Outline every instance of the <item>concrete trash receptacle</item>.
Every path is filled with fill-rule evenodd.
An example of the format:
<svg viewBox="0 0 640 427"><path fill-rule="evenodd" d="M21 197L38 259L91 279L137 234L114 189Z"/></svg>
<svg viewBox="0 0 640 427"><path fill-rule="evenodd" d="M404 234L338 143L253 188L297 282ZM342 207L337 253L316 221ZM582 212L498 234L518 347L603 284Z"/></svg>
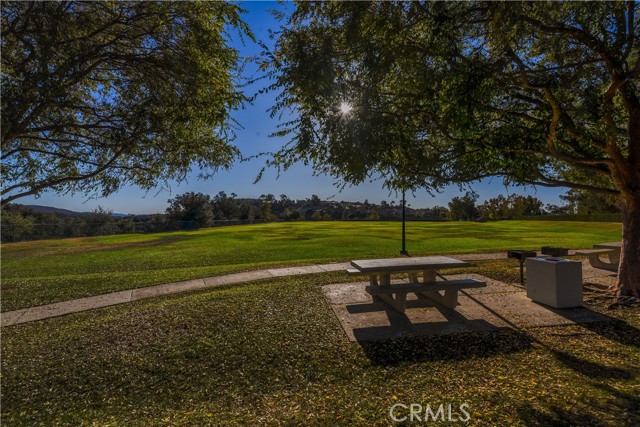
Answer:
<svg viewBox="0 0 640 427"><path fill-rule="evenodd" d="M583 293L582 280L582 263L561 258L545 257L539 257L535 258L528 258L526 261L527 278L526 283L527 297L534 301L556 308L566 308L582 306L582 297Z"/></svg>

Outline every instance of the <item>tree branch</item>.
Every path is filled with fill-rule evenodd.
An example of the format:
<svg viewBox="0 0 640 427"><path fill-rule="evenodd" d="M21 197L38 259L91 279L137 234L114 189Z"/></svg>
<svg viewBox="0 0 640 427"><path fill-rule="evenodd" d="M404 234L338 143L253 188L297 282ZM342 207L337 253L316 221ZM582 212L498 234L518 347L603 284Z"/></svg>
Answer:
<svg viewBox="0 0 640 427"><path fill-rule="evenodd" d="M538 185L550 187L563 187L587 190L611 195L619 197L620 195L620 191L607 188L562 180L550 178L538 171L537 174L538 180L528 178L518 177L518 179L525 183L533 185Z"/></svg>
<svg viewBox="0 0 640 427"><path fill-rule="evenodd" d="M593 35L580 28L570 26L560 23L554 23L554 25L548 25L537 19L530 16L520 15L520 19L532 25L541 31L549 33L570 35L576 40L597 52L602 57L611 73L615 70L620 70L620 62L614 57L610 53L605 45Z"/></svg>
<svg viewBox="0 0 640 427"><path fill-rule="evenodd" d="M109 168L124 152L126 148L123 148L115 153L109 161L92 172L83 175L73 176L69 176L47 181L42 181L37 184L32 184L28 182L14 185L11 187L2 190L1 194L3 195L14 189L22 187L30 187L30 189L21 193L15 194L1 200L0 205L3 206L12 201L18 198L26 196L39 194L43 190L64 183L84 180L95 177Z"/></svg>

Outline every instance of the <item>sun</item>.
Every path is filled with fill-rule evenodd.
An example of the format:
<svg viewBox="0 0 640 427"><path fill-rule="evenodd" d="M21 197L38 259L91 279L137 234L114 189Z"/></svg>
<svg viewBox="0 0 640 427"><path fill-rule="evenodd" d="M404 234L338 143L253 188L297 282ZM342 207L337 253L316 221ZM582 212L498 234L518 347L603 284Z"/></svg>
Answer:
<svg viewBox="0 0 640 427"><path fill-rule="evenodd" d="M348 114L352 111L353 107L347 102L342 102L340 106L340 111L343 115L347 115Z"/></svg>

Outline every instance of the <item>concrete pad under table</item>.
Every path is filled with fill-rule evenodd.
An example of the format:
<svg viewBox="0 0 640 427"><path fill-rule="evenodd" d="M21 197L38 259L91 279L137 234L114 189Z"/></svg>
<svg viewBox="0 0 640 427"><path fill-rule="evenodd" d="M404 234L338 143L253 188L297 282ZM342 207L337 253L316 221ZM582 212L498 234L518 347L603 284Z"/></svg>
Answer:
<svg viewBox="0 0 640 427"><path fill-rule="evenodd" d="M607 320L608 317L585 308L565 309L555 309L535 303L528 299L523 288L498 282L479 275L464 275L486 281L488 287L461 291L456 309L449 309L424 299L418 300L413 294L407 295L407 308L404 314L397 312L377 298L373 298L364 291L369 282L363 282L327 285L322 287L324 293L349 341L372 341L398 338L494 330L507 327L516 329L526 327L565 325L577 323Z"/></svg>

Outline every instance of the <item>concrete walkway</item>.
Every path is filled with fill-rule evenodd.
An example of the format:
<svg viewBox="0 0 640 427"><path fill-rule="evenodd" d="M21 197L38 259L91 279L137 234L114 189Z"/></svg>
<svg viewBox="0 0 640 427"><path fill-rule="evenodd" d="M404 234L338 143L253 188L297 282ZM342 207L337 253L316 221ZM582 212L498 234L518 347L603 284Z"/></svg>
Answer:
<svg viewBox="0 0 640 427"><path fill-rule="evenodd" d="M271 269L239 273L146 287L116 292L33 307L6 312L0 314L0 323L1 327L16 325L79 312L161 296L231 284L278 277L340 271L346 270L350 265L349 263L333 263L328 264Z"/></svg>
<svg viewBox="0 0 640 427"><path fill-rule="evenodd" d="M44 305L0 313L0 327L16 325L79 312L161 296L231 284L278 277L339 271L343 271L350 267L350 263L336 263L262 270L204 278L127 290ZM473 254L460 254L450 255L458 259L467 261L505 258L505 252ZM590 273L596 270L589 266L588 262L583 262L583 270L588 278L605 278L601 272ZM615 277L611 272L606 272L608 276ZM608 285L614 283L610 277ZM594 277L589 277L591 273Z"/></svg>

